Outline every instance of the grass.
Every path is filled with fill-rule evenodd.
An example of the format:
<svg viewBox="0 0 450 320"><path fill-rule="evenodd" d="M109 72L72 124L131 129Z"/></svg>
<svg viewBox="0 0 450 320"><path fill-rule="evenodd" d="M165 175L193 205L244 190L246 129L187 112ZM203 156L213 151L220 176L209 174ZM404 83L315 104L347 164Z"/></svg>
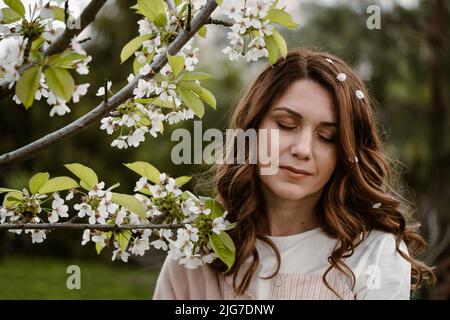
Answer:
<svg viewBox="0 0 450 320"><path fill-rule="evenodd" d="M118 262L90 261L51 258L45 257L6 256L0 263L0 299L151 299L159 270L151 270L140 267L122 264ZM79 265L81 273L81 289L68 290L66 281L74 273L66 273L68 265Z"/></svg>

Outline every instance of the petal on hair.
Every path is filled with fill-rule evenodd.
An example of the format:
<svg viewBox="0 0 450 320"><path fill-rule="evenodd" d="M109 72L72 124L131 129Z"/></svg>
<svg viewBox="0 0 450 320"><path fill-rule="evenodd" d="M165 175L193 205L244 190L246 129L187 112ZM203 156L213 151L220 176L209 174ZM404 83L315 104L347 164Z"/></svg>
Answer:
<svg viewBox="0 0 450 320"><path fill-rule="evenodd" d="M337 79L342 82L344 82L346 80L347 76L345 73L340 73L337 75Z"/></svg>
<svg viewBox="0 0 450 320"><path fill-rule="evenodd" d="M363 97L365 97L363 92L360 90L356 90L356 97L361 100L365 98Z"/></svg>
<svg viewBox="0 0 450 320"><path fill-rule="evenodd" d="M333 60L329 59L330 58L326 58L326 61L330 63L330 64L334 64Z"/></svg>
<svg viewBox="0 0 450 320"><path fill-rule="evenodd" d="M375 203L372 207L377 209L381 207L381 203Z"/></svg>

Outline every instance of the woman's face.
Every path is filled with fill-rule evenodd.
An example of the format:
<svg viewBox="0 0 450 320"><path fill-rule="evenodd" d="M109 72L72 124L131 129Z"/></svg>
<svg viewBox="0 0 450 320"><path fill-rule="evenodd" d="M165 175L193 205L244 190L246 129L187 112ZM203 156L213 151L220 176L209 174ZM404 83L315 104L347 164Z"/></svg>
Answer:
<svg viewBox="0 0 450 320"><path fill-rule="evenodd" d="M337 148L336 144L338 125L331 94L317 83L310 80L298 80L293 83L280 98L273 103L261 121L258 129L279 129L279 153L278 158L279 168L275 174L269 175L263 175L259 169L263 167L259 162L257 172L265 190L282 199L299 200L312 195L320 196L321 192L333 173L337 163ZM268 144L275 142L268 139ZM270 146L266 149L270 151Z"/></svg>

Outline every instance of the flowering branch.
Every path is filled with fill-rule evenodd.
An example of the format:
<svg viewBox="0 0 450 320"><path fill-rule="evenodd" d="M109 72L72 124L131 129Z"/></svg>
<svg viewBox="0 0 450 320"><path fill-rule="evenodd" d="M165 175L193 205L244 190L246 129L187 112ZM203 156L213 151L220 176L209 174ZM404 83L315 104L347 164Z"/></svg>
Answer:
<svg viewBox="0 0 450 320"><path fill-rule="evenodd" d="M66 28L64 32L55 42L50 45L44 53L44 56L50 56L61 52L65 50L70 44L71 40L83 31L88 25L94 21L97 14L107 0L92 0L88 5L83 11L78 19L79 19L80 23L80 28ZM1 101L13 95L14 91L14 86L10 88L10 82L6 82L0 85L0 101ZM25 71L32 65L26 64L21 68L21 72Z"/></svg>
<svg viewBox="0 0 450 320"><path fill-rule="evenodd" d="M64 127L41 138L25 146L13 151L0 156L0 167L26 160L31 158L41 151L48 147L64 140L86 129L88 126L97 121L133 96L133 91L140 79L150 79L164 67L168 61L167 55L163 54L154 60L150 66L150 72L145 76L140 75L136 77L129 84L125 86L117 93L105 102L103 102L91 111L80 118ZM175 55L195 34L207 21L217 6L215 0L209 0L206 4L195 17L192 22L190 31L181 30L175 39L169 46L165 52L171 55Z"/></svg>
<svg viewBox="0 0 450 320"><path fill-rule="evenodd" d="M120 259L127 263L129 254L142 255L152 247L166 251L175 259L189 268L195 268L204 263L210 263L216 258L220 258L229 268L234 262L235 246L227 232L237 225L225 220L227 213L218 202L211 198L198 197L187 191L182 192L181 187L192 178L184 176L174 179L145 162L126 163L125 166L141 176L134 189L134 195L111 192L121 184L116 184L106 189L105 182L99 182L97 174L90 168L78 163L66 164L66 168L79 178L79 182L67 176L63 176L51 178L48 172L39 172L31 177L26 188L19 190L0 187L0 194L6 193L0 208L0 228L16 234L31 234L32 243L41 243L46 239L48 231L56 229L71 230L84 230L81 245L93 241L98 254L107 246L114 245L112 260ZM76 201L73 207L78 213L66 222L59 222L61 218L69 218L69 208L68 201ZM82 219L82 223L73 223L76 217ZM61 192L67 192L67 196L62 197Z"/></svg>
<svg viewBox="0 0 450 320"><path fill-rule="evenodd" d="M104 231L136 230L151 229L177 229L182 227L186 224L123 224L121 225L109 224L101 225L103 224L70 223L41 223L5 224L0 224L0 230L13 230L21 229L19 230L32 229L42 229L51 230L55 229L70 230L87 230L85 229Z"/></svg>

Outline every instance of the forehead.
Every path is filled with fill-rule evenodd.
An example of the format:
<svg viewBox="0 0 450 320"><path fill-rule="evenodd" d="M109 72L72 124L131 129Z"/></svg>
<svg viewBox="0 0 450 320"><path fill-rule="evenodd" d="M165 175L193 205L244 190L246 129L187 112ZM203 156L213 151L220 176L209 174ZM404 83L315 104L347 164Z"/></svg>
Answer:
<svg viewBox="0 0 450 320"><path fill-rule="evenodd" d="M311 80L304 80L298 80L292 83L286 90L283 95L272 103L270 110L271 111L278 107L286 107L300 114L305 118L318 123L323 121L330 122L337 122L337 118L331 93L319 84Z"/></svg>

